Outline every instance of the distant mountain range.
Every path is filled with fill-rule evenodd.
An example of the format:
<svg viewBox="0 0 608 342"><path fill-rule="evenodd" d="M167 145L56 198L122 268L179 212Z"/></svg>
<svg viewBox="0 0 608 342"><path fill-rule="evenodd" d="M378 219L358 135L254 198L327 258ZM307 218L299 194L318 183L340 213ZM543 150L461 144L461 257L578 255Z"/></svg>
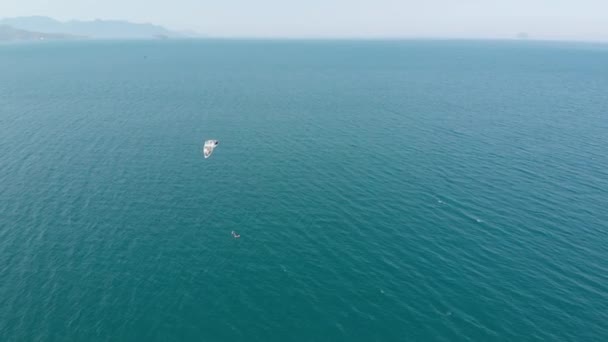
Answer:
<svg viewBox="0 0 608 342"><path fill-rule="evenodd" d="M0 40L26 40L39 39L43 36L45 37L41 39L69 39L78 37L89 39L151 39L184 38L196 37L198 34L191 32L178 32L169 30L159 25L136 23L114 20L74 21L69 21L63 22L48 17L38 16L32 16L30 17L21 17L0 19Z"/></svg>
<svg viewBox="0 0 608 342"><path fill-rule="evenodd" d="M0 25L0 41L21 41L44 40L71 39L82 39L83 37L76 36L72 35L60 34L52 34L23 30L14 28L10 26L4 25Z"/></svg>

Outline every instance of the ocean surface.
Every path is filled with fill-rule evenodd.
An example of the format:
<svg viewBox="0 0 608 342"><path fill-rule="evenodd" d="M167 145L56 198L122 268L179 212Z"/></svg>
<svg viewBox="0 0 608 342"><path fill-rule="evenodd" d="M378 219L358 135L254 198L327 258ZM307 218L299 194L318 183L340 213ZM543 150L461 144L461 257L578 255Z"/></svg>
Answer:
<svg viewBox="0 0 608 342"><path fill-rule="evenodd" d="M464 41L196 41L68 42L0 45L0 341L608 341L608 45L575 43ZM204 138L221 140L211 159L203 159L201 150Z"/></svg>

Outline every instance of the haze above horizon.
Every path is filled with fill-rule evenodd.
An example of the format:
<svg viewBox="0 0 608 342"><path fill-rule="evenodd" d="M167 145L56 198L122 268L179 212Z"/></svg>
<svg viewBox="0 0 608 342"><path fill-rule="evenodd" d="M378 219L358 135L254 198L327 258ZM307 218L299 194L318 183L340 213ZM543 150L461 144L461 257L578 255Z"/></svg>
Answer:
<svg viewBox="0 0 608 342"><path fill-rule="evenodd" d="M581 0L576 2L565 0L538 0L533 3L523 0L500 1L466 0L455 2L447 0L429 0L422 3L409 0L358 0L353 1L341 0L328 1L313 0L303 3L288 3L277 0L264 0L253 2L242 0L228 0L220 3L207 1L185 0L175 0L170 3L157 0L131 0L127 1L109 0L102 2L91 0L55 0L53 4L40 0L23 0L0 3L0 17L9 17L40 15L62 20L73 20L112 19L153 23L177 30L194 30L204 35L218 37L285 38L489 38L514 38L521 32L538 39L583 40L608 41L608 21L604 19L608 9L608 2L597 0Z"/></svg>

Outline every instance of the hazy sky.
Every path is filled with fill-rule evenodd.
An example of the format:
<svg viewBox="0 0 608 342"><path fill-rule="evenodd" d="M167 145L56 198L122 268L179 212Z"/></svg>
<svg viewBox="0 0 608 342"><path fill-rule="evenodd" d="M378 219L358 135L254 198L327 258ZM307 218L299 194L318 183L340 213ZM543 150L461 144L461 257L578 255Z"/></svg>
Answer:
<svg viewBox="0 0 608 342"><path fill-rule="evenodd" d="M63 20L74 19L123 19L138 22L152 22L176 29L192 29L211 36L292 37L415 37L512 38L519 32L527 32L533 38L592 40L608 40L608 0L377 0L305 0L299 1L277 0L34 0L0 0L0 17L43 15Z"/></svg>

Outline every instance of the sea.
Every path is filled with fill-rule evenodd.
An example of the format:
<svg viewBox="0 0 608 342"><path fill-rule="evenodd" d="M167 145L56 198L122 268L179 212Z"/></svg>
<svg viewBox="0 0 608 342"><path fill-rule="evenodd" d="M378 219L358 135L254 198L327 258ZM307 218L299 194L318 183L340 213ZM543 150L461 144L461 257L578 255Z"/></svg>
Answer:
<svg viewBox="0 0 608 342"><path fill-rule="evenodd" d="M608 44L522 41L411 40L377 41L339 40L208 40L39 42L0 45L0 341L350 341L608 341ZM202 147L205 139L220 140L210 159L203 158Z"/></svg>

